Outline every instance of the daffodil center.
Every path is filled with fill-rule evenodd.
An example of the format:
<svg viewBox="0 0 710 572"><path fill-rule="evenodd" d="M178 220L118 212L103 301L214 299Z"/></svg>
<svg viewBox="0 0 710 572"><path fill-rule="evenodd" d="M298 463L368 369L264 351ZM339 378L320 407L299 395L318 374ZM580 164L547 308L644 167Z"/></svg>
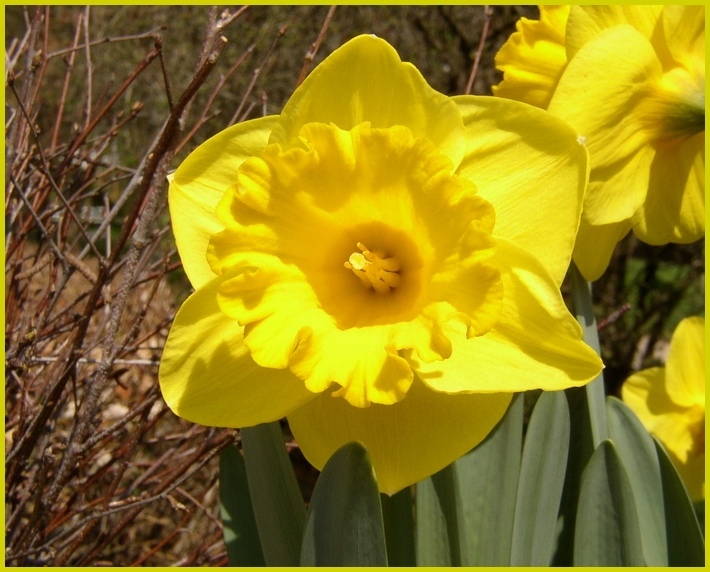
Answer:
<svg viewBox="0 0 710 572"><path fill-rule="evenodd" d="M704 131L705 125L705 104L704 77L697 77L682 68L675 68L665 74L648 98L641 105L646 123L652 138L658 142L670 142L690 137Z"/></svg>
<svg viewBox="0 0 710 572"><path fill-rule="evenodd" d="M361 242L357 242L357 247L361 252L353 252L344 264L345 268L349 269L357 276L366 287L374 289L376 292L385 294L399 285L401 279L399 273L401 267L399 261L393 257L385 257L384 253L372 252Z"/></svg>

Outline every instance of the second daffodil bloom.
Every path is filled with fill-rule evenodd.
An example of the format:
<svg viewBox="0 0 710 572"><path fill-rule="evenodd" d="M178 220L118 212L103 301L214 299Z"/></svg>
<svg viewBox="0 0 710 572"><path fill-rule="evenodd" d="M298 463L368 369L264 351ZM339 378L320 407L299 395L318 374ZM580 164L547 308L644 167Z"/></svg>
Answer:
<svg viewBox="0 0 710 572"><path fill-rule="evenodd" d="M496 98L447 97L430 88L414 66L401 62L392 46L373 36L358 36L334 52L311 73L286 104L282 113L232 126L198 147L170 177L169 204L178 251L194 291L177 313L161 360L160 383L166 401L179 416L205 425L245 427L286 417L305 457L319 469L341 445L360 440L370 452L381 491L391 494L440 470L483 440L504 414L514 392L535 388L554 390L585 384L601 370L600 358L581 341L581 330L566 308L558 291L571 257L587 175L587 153L567 124L533 107Z"/></svg>
<svg viewBox="0 0 710 572"><path fill-rule="evenodd" d="M640 240L650 244L690 243L704 236L705 138L705 6L541 6L539 21L520 20L517 29L496 56L496 64L504 73L504 80L493 88L495 94L545 108L574 127L585 140L591 156L590 182L573 259L587 280L596 280L607 267L614 247L631 229Z"/></svg>
<svg viewBox="0 0 710 572"><path fill-rule="evenodd" d="M705 329L704 318L694 317L682 320L673 334L665 367L657 367L639 371L628 378L622 387L622 398L640 419L646 428L662 442L683 480L693 501L702 501L705 497Z"/></svg>

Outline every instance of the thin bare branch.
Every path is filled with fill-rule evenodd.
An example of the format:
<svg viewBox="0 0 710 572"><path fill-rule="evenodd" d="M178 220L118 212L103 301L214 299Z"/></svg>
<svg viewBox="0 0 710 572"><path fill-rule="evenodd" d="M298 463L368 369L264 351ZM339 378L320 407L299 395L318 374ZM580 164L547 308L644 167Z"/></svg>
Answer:
<svg viewBox="0 0 710 572"><path fill-rule="evenodd" d="M296 88L300 85L306 77L319 48L325 36L327 29L329 26L335 12L336 6L332 5L329 9L317 38L315 42L311 46L304 59L304 63L296 83Z"/></svg>
<svg viewBox="0 0 710 572"><path fill-rule="evenodd" d="M257 81L265 68L267 62L279 41L287 31L288 27L284 25L285 26L280 27L275 38L261 63L254 71L250 82L236 111L227 124L231 125L237 122L241 115L242 110L246 104L247 100Z"/></svg>
<svg viewBox="0 0 710 572"><path fill-rule="evenodd" d="M466 86L465 93L467 95L471 93L474 81L476 76L487 37L492 13L492 8L488 5L484 5L484 19L483 26L479 43L475 56L471 72Z"/></svg>

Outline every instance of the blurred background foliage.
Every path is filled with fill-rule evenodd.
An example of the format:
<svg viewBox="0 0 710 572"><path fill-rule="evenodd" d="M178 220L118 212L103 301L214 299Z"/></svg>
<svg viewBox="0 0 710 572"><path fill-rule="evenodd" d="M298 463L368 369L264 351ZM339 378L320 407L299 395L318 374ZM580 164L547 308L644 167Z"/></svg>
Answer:
<svg viewBox="0 0 710 572"><path fill-rule="evenodd" d="M223 29L214 28L224 10L236 15L239 7L133 6L53 6L49 8L5 6L6 86L6 451L10 461L6 487L7 565L77 564L82 565L217 565L226 563L216 495L217 451L240 438L237 432L198 428L171 415L157 393L157 363L172 317L189 292L169 230L169 219L162 194L155 216L151 245L142 255L115 328L121 350L111 356L106 387L92 409L87 409L86 387L102 372L88 360L76 368L59 398L48 405L45 394L57 373L48 366L59 361L83 317L89 324L89 335L82 343L82 356L91 356L111 329L112 298L105 291L93 306L84 305L94 282L87 278L100 270L100 262L73 221L78 218L88 230L96 230L144 164L177 99L197 74L208 30L229 40L211 74L204 80L182 119L182 132L167 163L173 169L200 143L232 123L279 112L303 75L343 42L361 33L373 33L392 43L404 61L412 62L435 89L450 95L465 93L486 20L484 6L340 6L331 13L328 6L251 6ZM618 247L609 270L593 287L608 393L616 394L630 371L661 363L672 330L683 317L704 314L704 243L650 247L628 237ZM538 10L529 6L493 6L471 94L487 95L500 78L492 59L521 16L536 17ZM107 435L77 457L76 467L57 477L80 418L90 418L92 431ZM128 214L137 198L132 197L112 215L107 231L94 239L94 248L108 258L125 225L136 223ZM318 474L303 460L285 425L285 436L306 500ZM82 261L68 265L50 250L38 221L61 228L59 244ZM160 35L163 55L138 74L105 113L99 113L153 47ZM57 192L40 191L45 183L41 150L70 205L62 205ZM121 273L127 266L122 253L104 277L106 289L119 293ZM44 411L47 422L24 449L20 463L11 454ZM54 485L56 496L49 505L40 502L45 488ZM72 147L94 119L99 121L77 148ZM28 130L19 101L25 106L34 128ZM311 62L307 55L319 37L322 41ZM36 212L16 197L20 188ZM155 182L155 193L165 193L163 180ZM160 480L179 483L167 490Z"/></svg>

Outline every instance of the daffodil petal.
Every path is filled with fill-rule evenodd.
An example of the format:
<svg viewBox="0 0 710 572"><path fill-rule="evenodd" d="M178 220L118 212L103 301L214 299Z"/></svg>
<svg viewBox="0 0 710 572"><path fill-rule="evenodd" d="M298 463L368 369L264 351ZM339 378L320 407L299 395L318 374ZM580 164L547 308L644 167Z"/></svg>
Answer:
<svg viewBox="0 0 710 572"><path fill-rule="evenodd" d="M668 5L663 8L663 28L665 43L674 61L690 70L697 65L691 58L702 60L702 67L704 71L705 37L705 5L694 6L682 5Z"/></svg>
<svg viewBox="0 0 710 572"><path fill-rule="evenodd" d="M494 95L527 103L545 109L548 105L558 81L562 74L567 63L564 37L567 17L571 6L540 6L540 20L520 19L516 24L516 32L511 35L495 56L496 67L504 73L503 81L492 88Z"/></svg>
<svg viewBox="0 0 710 572"><path fill-rule="evenodd" d="M625 221L603 225L591 225L583 220L580 224L573 252L573 259L577 267L586 280L595 281L604 273L608 266L616 246L628 233L631 229L631 222Z"/></svg>
<svg viewBox="0 0 710 572"><path fill-rule="evenodd" d="M677 404L685 407L700 406L705 407L705 327L704 318L692 317L681 321L674 332L671 341L666 367L666 389L671 399Z"/></svg>
<svg viewBox="0 0 710 572"><path fill-rule="evenodd" d="M161 360L159 375L161 390L167 403L176 414L188 420L208 426L229 427L244 427L279 419L313 398L314 394L306 389L302 381L287 370L262 368L255 363L244 344L243 331L236 320L230 319L221 312L217 303L217 292L222 279L216 278L188 298L177 313L169 334Z"/></svg>
<svg viewBox="0 0 710 572"><path fill-rule="evenodd" d="M668 452L694 501L704 500L705 466L704 443L704 407L682 407L672 400L666 390L669 372L664 368L651 368L637 372L628 378L622 386L622 399L635 413L649 432L657 436Z"/></svg>
<svg viewBox="0 0 710 572"><path fill-rule="evenodd" d="M567 22L566 35L567 55L570 59L576 55L580 48L593 39L606 29L621 25L631 25L643 35L649 38L653 35L662 11L663 6L641 5L602 5L598 6L572 6Z"/></svg>
<svg viewBox="0 0 710 572"><path fill-rule="evenodd" d="M399 125L408 127L416 137L426 137L451 159L455 167L461 159L465 146L465 132L456 107L448 97L432 89L413 65L401 61L398 54L387 42L372 35L361 35L346 43L324 60L296 90L287 103L273 132L271 142L282 144L285 148L298 144L298 137L301 127L310 122L331 123L346 131L364 122L369 122L372 128L384 128Z"/></svg>
<svg viewBox="0 0 710 572"><path fill-rule="evenodd" d="M696 454L688 457L686 463L677 462L676 466L681 477L688 491L691 500L695 503L701 502L705 500L705 476L706 462L704 454Z"/></svg>
<svg viewBox="0 0 710 572"><path fill-rule="evenodd" d="M550 112L568 122L585 140L590 152L592 168L589 187L585 199L584 216L591 224L607 224L629 219L643 203L648 185L650 164L655 153L649 144L649 130L644 113L639 111L639 104L654 88L661 76L660 64L649 41L630 25L621 25L603 31L594 39L583 46L568 65L548 108Z"/></svg>
<svg viewBox="0 0 710 572"><path fill-rule="evenodd" d="M538 388L551 391L582 385L596 377L603 367L599 356L583 342L581 328L566 308L558 287L539 262L531 255L513 243L501 240L499 246L504 295L504 301L498 321L488 334L467 339L461 325L452 321L444 328L453 344L452 356L446 360L429 363L412 363L415 371L428 387L440 392L450 393L485 392L515 392Z"/></svg>
<svg viewBox="0 0 710 572"><path fill-rule="evenodd" d="M329 457L341 446L351 441L361 441L370 453L380 490L391 495L443 468L482 441L503 416L513 395L502 393L490 395L477 394L452 396L431 391L416 379L404 399L393 405L374 404L367 408L355 408L346 402L325 393L296 410L288 416L290 427L305 457L317 468L322 469Z"/></svg>
<svg viewBox="0 0 710 572"><path fill-rule="evenodd" d="M271 116L235 125L219 133L198 147L169 178L169 208L177 247L185 271L193 287L198 289L213 279L215 275L206 259L207 246L211 236L224 228L214 212L226 190L235 185L237 169L247 158L263 151L277 117Z"/></svg>
<svg viewBox="0 0 710 572"><path fill-rule="evenodd" d="M639 371L629 377L622 386L622 395L623 399L635 413L649 431L659 437L667 448L682 461L685 461L693 445L692 438L687 426L687 422L684 416L685 408L674 402L669 396L666 390L667 372L662 368L658 367Z"/></svg>
<svg viewBox="0 0 710 572"><path fill-rule="evenodd" d="M634 234L647 244L686 243L694 242L705 235L705 133L701 132L677 145L667 147L657 152L651 165L651 171L647 199L632 218Z"/></svg>
<svg viewBox="0 0 710 572"><path fill-rule="evenodd" d="M373 403L392 404L404 398L412 382L413 374L407 361L398 355L390 340L390 327L351 328L343 331L321 321L320 328L313 322L303 330L297 346L290 357L290 367L295 374L304 379L307 387L314 391L323 391L335 380L341 387L333 393L333 397L345 399L350 405L365 409Z"/></svg>
<svg viewBox="0 0 710 572"><path fill-rule="evenodd" d="M577 141L577 133L562 121L541 110L513 101L488 97L460 96L453 98L459 107L469 134L467 153L456 173L474 182L480 196L492 203L496 211L495 235L514 241L543 261L547 270L560 285L569 266L571 249L577 232L588 173L587 150Z"/></svg>

